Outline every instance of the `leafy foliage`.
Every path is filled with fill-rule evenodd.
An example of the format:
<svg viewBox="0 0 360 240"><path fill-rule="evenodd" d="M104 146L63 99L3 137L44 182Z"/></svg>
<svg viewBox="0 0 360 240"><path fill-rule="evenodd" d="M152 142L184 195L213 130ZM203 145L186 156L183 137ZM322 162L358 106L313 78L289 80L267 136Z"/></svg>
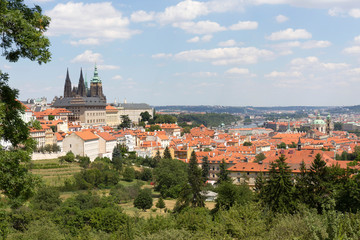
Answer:
<svg viewBox="0 0 360 240"><path fill-rule="evenodd" d="M166 159L162 159L159 163L157 167L154 168L153 174L155 182L155 190L160 192L161 196L165 198L169 197L173 198L177 198L182 187L187 181L187 165L179 160Z"/></svg>
<svg viewBox="0 0 360 240"><path fill-rule="evenodd" d="M152 196L151 198L151 193L150 189L143 189L145 190L141 190L139 194L135 199L134 202L134 207L141 209L145 211L147 210L145 209L149 209L152 207L153 201Z"/></svg>

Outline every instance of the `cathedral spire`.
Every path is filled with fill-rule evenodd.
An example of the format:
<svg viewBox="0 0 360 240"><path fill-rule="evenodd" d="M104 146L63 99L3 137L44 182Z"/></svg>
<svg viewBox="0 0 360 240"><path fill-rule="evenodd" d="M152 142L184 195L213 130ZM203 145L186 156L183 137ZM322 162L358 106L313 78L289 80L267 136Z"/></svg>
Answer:
<svg viewBox="0 0 360 240"><path fill-rule="evenodd" d="M93 83L97 82L101 83L101 80L98 75L98 72L96 62L95 64L94 71L94 75L91 81L91 82L95 82Z"/></svg>
<svg viewBox="0 0 360 240"><path fill-rule="evenodd" d="M81 67L80 77L78 87L78 95L84 97L86 97L86 89L83 76L82 69Z"/></svg>
<svg viewBox="0 0 360 240"><path fill-rule="evenodd" d="M71 97L72 94L71 93L72 91L71 80L70 80L68 68L67 67L67 72L65 81L64 92L64 97Z"/></svg>

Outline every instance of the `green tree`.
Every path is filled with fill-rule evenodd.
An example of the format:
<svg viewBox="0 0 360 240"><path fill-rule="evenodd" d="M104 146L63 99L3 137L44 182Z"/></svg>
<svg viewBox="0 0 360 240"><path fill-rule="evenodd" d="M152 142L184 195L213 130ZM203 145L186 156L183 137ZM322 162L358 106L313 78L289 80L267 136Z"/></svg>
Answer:
<svg viewBox="0 0 360 240"><path fill-rule="evenodd" d="M148 168L143 168L143 169L141 173L141 177L140 175L141 180L146 181L148 181L152 179L152 170Z"/></svg>
<svg viewBox="0 0 360 240"><path fill-rule="evenodd" d="M91 162L89 157L85 156L77 156L78 161L81 167L85 169L86 168L88 168Z"/></svg>
<svg viewBox="0 0 360 240"><path fill-rule="evenodd" d="M131 127L131 123L132 123L128 115L121 115L121 119L122 121L120 125L119 124L118 128L129 128Z"/></svg>
<svg viewBox="0 0 360 240"><path fill-rule="evenodd" d="M223 159L220 164L219 166L219 170L220 170L218 179L216 183L217 184L219 184L223 182L231 182L231 177L230 179L229 173L227 169L226 163L225 163L224 159Z"/></svg>
<svg viewBox="0 0 360 240"><path fill-rule="evenodd" d="M48 115L48 120L51 121L55 119L56 118L52 115Z"/></svg>
<svg viewBox="0 0 360 240"><path fill-rule="evenodd" d="M283 142L282 142L276 146L278 147L276 148L282 149L286 149L287 145Z"/></svg>
<svg viewBox="0 0 360 240"><path fill-rule="evenodd" d="M31 202L32 207L37 210L53 211L55 208L59 207L62 201L61 202L60 196L60 192L56 189L52 187L43 187L39 189L37 193L34 197Z"/></svg>
<svg viewBox="0 0 360 240"><path fill-rule="evenodd" d="M258 163L261 162L266 159L266 157L264 153L260 153L256 155L255 158L254 162Z"/></svg>
<svg viewBox="0 0 360 240"><path fill-rule="evenodd" d="M296 178L294 179L296 180L294 197L300 202L305 204L309 204L312 193L309 187L310 187L311 181L310 183L309 173L306 167L306 165L304 161L302 161L300 165L300 174L297 174Z"/></svg>
<svg viewBox="0 0 360 240"><path fill-rule="evenodd" d="M134 203L134 207L139 208L137 209L141 209L144 211L146 211L146 209L150 209L152 207L153 201L152 197L151 196L151 190L149 189L143 189L145 190L141 190L138 196L135 198Z"/></svg>
<svg viewBox="0 0 360 240"><path fill-rule="evenodd" d="M194 207L204 207L205 205L204 203L205 199L203 195L201 194L203 186L203 182L202 173L201 169L198 166L197 159L195 151L193 151L190 158L188 166L188 182L190 186L191 190L191 200L192 198L191 205Z"/></svg>
<svg viewBox="0 0 360 240"><path fill-rule="evenodd" d="M290 168L286 162L286 159L284 155L281 155L276 161L271 163L271 167L269 171L269 179L267 183L264 187L263 201L271 210L275 212L286 213L292 213L295 209L293 198L293 185L291 177L291 172Z"/></svg>
<svg viewBox="0 0 360 240"><path fill-rule="evenodd" d="M341 131L343 127L343 123L339 122L335 122L334 125L334 130L337 131Z"/></svg>
<svg viewBox="0 0 360 240"><path fill-rule="evenodd" d="M160 126L158 125L152 125L147 129L146 130L146 131L151 132L157 131L161 131L162 130Z"/></svg>
<svg viewBox="0 0 360 240"><path fill-rule="evenodd" d="M160 209L160 210L166 207L165 203L162 197L161 196L158 200L157 204L156 202L156 207Z"/></svg>
<svg viewBox="0 0 360 240"><path fill-rule="evenodd" d="M166 147L163 154L163 158L166 159L172 159L172 157L170 151L168 147Z"/></svg>
<svg viewBox="0 0 360 240"><path fill-rule="evenodd" d="M294 142L293 142L287 146L290 148L297 148L297 144Z"/></svg>
<svg viewBox="0 0 360 240"><path fill-rule="evenodd" d="M149 113L150 112L144 111L146 112L141 112L140 114L141 120L142 122L146 122L150 120L151 116Z"/></svg>
<svg viewBox="0 0 360 240"><path fill-rule="evenodd" d="M134 168L127 166L125 169L123 174L124 180L129 182L133 181L133 180L135 177L135 172Z"/></svg>
<svg viewBox="0 0 360 240"><path fill-rule="evenodd" d="M158 163L159 163L161 159L161 155L159 150L157 150L155 157L153 158L157 164Z"/></svg>
<svg viewBox="0 0 360 240"><path fill-rule="evenodd" d="M206 155L204 158L203 156L202 163L202 176L204 184L208 179L209 177L209 171L210 167L209 166L208 158Z"/></svg>
<svg viewBox="0 0 360 240"><path fill-rule="evenodd" d="M311 192L309 204L311 208L316 208L320 214L321 213L325 204L331 200L332 194L331 180L330 177L329 170L326 165L326 162L322 158L320 154L317 154L309 170L309 192Z"/></svg>
<svg viewBox="0 0 360 240"><path fill-rule="evenodd" d="M122 167L123 160L122 159L122 154L120 149L120 145L118 143L114 148L114 150L113 148L112 158L111 162L115 170L116 169L117 171L121 171Z"/></svg>
<svg viewBox="0 0 360 240"><path fill-rule="evenodd" d="M252 146L252 143L250 142L245 142L244 141L243 146Z"/></svg>
<svg viewBox="0 0 360 240"><path fill-rule="evenodd" d="M65 161L70 163L75 161L75 155L71 152L73 151L69 151L65 156L61 156L60 159L60 161L64 162Z"/></svg>
<svg viewBox="0 0 360 240"><path fill-rule="evenodd" d="M187 181L187 164L181 161L173 159L174 160L168 159L162 159L159 163L153 170L153 175L155 183L155 190L160 192L161 196L165 198L169 197L173 198L177 198L182 187Z"/></svg>
<svg viewBox="0 0 360 240"><path fill-rule="evenodd" d="M252 192L246 184L238 185L236 185L230 182L224 182L217 186L216 191L218 194L216 200L215 199L216 205L216 209L224 208L228 211L233 205L238 204L240 205L245 204L252 200L253 196Z"/></svg>
<svg viewBox="0 0 360 240"><path fill-rule="evenodd" d="M0 149L0 189L4 195L10 199L12 207L17 207L34 194L34 188L38 180L28 172L23 163L30 160L30 155L35 147L29 137L29 125L22 121L20 114L24 112L24 108L20 102L16 100L18 96L18 90L12 88L8 86L9 75L0 71L0 138L10 142L14 148L9 151ZM43 34L49 26L50 18L42 14L42 9L38 6L30 8L24 4L21 0L10 0L6 1L0 1L0 47L2 50L2 54L9 62L15 62L22 58L27 58L40 64L48 62L51 55L49 51L50 42L47 37Z"/></svg>

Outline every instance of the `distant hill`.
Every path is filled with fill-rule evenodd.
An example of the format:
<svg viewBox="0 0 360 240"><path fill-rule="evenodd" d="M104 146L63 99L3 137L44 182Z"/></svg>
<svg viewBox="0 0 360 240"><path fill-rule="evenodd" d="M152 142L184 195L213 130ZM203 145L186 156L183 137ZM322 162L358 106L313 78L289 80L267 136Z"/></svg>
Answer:
<svg viewBox="0 0 360 240"><path fill-rule="evenodd" d="M251 114L262 113L268 111L311 111L321 109L326 109L330 107L318 106L281 106L267 107L237 106L217 106L203 105L193 106L179 105L177 106L154 106L156 111L173 112L196 112L219 113L242 114Z"/></svg>

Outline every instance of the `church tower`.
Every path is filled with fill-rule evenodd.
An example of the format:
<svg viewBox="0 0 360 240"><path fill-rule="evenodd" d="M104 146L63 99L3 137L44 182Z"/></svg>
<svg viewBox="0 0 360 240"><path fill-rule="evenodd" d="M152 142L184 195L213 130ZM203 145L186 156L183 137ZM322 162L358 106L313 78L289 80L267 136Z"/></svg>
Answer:
<svg viewBox="0 0 360 240"><path fill-rule="evenodd" d="M90 97L99 97L103 100L106 100L106 98L103 94L102 86L102 82L99 76L98 75L97 67L95 64L94 75L91 81L90 82Z"/></svg>
<svg viewBox="0 0 360 240"><path fill-rule="evenodd" d="M87 93L85 85L83 76L82 69L81 69L79 82L78 87L78 92L77 92L79 96L84 97L88 96L87 95Z"/></svg>
<svg viewBox="0 0 360 240"><path fill-rule="evenodd" d="M72 97L72 90L71 81L69 77L69 72L67 68L67 71L65 83L64 90L64 95L62 96L67 97Z"/></svg>

